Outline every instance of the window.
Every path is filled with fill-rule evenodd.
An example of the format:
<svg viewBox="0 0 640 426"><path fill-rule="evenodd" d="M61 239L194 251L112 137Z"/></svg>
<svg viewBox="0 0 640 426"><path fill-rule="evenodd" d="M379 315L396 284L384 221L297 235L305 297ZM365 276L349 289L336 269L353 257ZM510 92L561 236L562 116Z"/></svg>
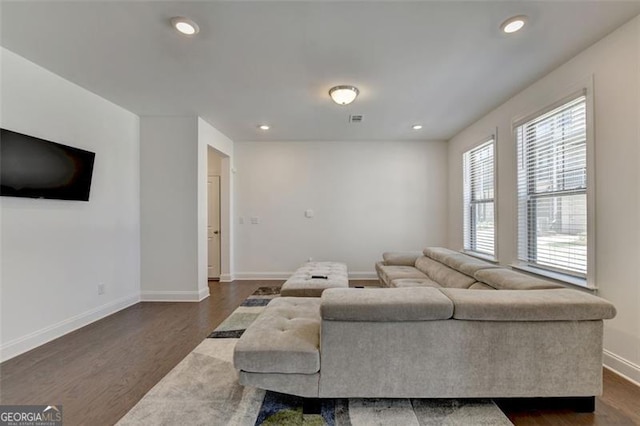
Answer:
<svg viewBox="0 0 640 426"><path fill-rule="evenodd" d="M463 154L464 192L464 249L493 257L495 253L494 191L494 137L479 146L468 151Z"/></svg>
<svg viewBox="0 0 640 426"><path fill-rule="evenodd" d="M582 94L559 106L516 126L518 161L518 256L520 261L531 266L586 278L587 268L587 137L586 96Z"/></svg>

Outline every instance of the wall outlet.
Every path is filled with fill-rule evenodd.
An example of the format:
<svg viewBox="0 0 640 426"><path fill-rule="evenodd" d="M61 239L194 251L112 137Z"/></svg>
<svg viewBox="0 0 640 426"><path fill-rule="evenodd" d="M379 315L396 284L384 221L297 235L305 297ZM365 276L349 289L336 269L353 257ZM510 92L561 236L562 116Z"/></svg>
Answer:
<svg viewBox="0 0 640 426"><path fill-rule="evenodd" d="M105 293L105 284L103 283L99 283L97 287L98 293L98 295L104 295Z"/></svg>

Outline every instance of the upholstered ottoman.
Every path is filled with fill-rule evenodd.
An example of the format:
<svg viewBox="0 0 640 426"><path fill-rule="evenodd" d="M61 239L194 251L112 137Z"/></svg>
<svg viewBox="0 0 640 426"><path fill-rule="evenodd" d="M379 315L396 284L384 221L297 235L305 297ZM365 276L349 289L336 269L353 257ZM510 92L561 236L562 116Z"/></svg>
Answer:
<svg viewBox="0 0 640 426"><path fill-rule="evenodd" d="M324 290L330 288L347 288L349 285L347 267L345 263L331 262L308 262L297 270L282 286L280 294L284 297L320 297Z"/></svg>
<svg viewBox="0 0 640 426"><path fill-rule="evenodd" d="M239 380L241 384L250 384L258 380L265 388L307 397L318 397L319 387L320 354L319 350L320 322L320 298L308 298L283 297L273 299L259 316L247 329L236 344L234 352L234 366L239 370Z"/></svg>

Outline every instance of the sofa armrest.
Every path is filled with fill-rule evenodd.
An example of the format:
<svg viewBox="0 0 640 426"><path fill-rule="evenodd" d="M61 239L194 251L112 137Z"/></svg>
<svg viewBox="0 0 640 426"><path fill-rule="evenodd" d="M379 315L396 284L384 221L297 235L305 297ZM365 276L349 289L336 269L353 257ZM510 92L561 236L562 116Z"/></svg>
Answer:
<svg viewBox="0 0 640 426"><path fill-rule="evenodd" d="M388 289L384 288L366 289L347 288L343 289L327 289L322 293L320 309L322 320L335 321L393 322L408 321L442 320L451 318L453 313L453 303L437 289L425 287L426 288L398 288Z"/></svg>
<svg viewBox="0 0 640 426"><path fill-rule="evenodd" d="M384 264L387 265L410 266L414 266L417 259L422 256L422 252L384 252L383 255Z"/></svg>
<svg viewBox="0 0 640 426"><path fill-rule="evenodd" d="M453 319L480 321L575 321L612 319L616 314L616 309L611 303L603 299L580 291L569 289L525 290L499 290L495 291L462 289L440 289L454 304Z"/></svg>

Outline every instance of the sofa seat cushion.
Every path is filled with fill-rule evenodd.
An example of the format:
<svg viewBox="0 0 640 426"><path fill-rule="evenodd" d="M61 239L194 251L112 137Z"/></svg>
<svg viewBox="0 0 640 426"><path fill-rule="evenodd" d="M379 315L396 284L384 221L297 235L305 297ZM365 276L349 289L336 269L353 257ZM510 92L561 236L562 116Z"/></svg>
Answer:
<svg viewBox="0 0 640 426"><path fill-rule="evenodd" d="M422 287L426 287L441 288L440 284L428 278L420 279L422 278L416 278L412 279L396 279L391 282L391 287L400 288Z"/></svg>
<svg viewBox="0 0 640 426"><path fill-rule="evenodd" d="M321 298L321 315L323 321L400 322L407 321L442 320L451 318L453 311L453 304L449 298L443 295L439 289L427 287L420 287L416 288L407 288L335 289L329 289L324 292Z"/></svg>
<svg viewBox="0 0 640 426"><path fill-rule="evenodd" d="M477 280L471 276L466 275L426 256L421 256L416 262L416 268L427 275L432 280L438 283L443 287L448 288L468 288Z"/></svg>
<svg viewBox="0 0 640 426"><path fill-rule="evenodd" d="M560 289L565 287L558 284L509 269L502 268L496 269L486 269L478 271L474 274L476 279L496 289L501 290L511 289L516 290Z"/></svg>
<svg viewBox="0 0 640 426"><path fill-rule="evenodd" d="M423 250L424 255L464 274L471 276L473 276L478 270L499 268L499 266L456 251L440 247L430 247Z"/></svg>
<svg viewBox="0 0 640 426"><path fill-rule="evenodd" d="M476 282L470 286L469 289L476 290L495 290L494 288L484 283L480 282Z"/></svg>
<svg viewBox="0 0 640 426"><path fill-rule="evenodd" d="M454 304L453 318L460 320L501 321L576 321L609 319L615 316L616 310L612 304L603 299L580 291L569 289L557 289L532 291L514 290L488 291L482 290L440 289Z"/></svg>
<svg viewBox="0 0 640 426"><path fill-rule="evenodd" d="M265 309L247 329L236 344L234 354L234 364L237 369L249 372L260 373L294 373L309 374L318 373L320 366L319 348L320 318L319 312L320 298L308 298L280 297L272 300Z"/></svg>
<svg viewBox="0 0 640 426"><path fill-rule="evenodd" d="M382 278L386 283L390 283L396 279L404 279L409 278L413 279L417 278L424 279L428 278L425 274L421 272L413 266L380 265L379 269Z"/></svg>

